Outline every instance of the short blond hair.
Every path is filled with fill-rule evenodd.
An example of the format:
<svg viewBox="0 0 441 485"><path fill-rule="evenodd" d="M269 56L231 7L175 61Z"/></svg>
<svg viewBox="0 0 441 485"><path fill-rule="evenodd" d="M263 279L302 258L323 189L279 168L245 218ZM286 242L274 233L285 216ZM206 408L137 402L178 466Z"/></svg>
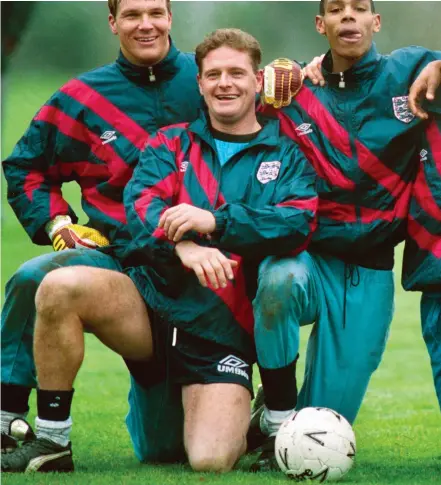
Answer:
<svg viewBox="0 0 441 485"><path fill-rule="evenodd" d="M110 14L114 17L118 16L117 15L118 7L121 1L122 0L108 0L108 7ZM171 0L166 0L166 6L169 13L171 13Z"/></svg>
<svg viewBox="0 0 441 485"><path fill-rule="evenodd" d="M225 28L223 29L218 29L207 35L203 41L196 47L195 54L196 61L200 74L202 71L202 63L206 56L212 51L222 47L229 47L235 50L248 53L250 57L254 72L258 71L262 56L262 52L259 42L250 34L239 29L233 28Z"/></svg>

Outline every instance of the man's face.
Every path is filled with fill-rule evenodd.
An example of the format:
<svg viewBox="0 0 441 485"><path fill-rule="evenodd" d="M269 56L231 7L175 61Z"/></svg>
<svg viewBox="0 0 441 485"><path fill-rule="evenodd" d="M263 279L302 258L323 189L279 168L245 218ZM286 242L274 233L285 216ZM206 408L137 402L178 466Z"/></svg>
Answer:
<svg viewBox="0 0 441 485"><path fill-rule="evenodd" d="M121 0L118 8L116 17L109 15L109 22L111 30L114 34L119 36L121 49L125 57L131 62L136 65L145 66L151 66L157 63L167 56L169 48L169 40L168 38L172 21L171 14L167 9L166 0Z"/></svg>
<svg viewBox="0 0 441 485"><path fill-rule="evenodd" d="M360 58L371 48L373 35L380 30L380 16L372 12L371 5L369 0L327 0L325 7L325 12L324 16L316 16L316 27L319 33L326 36L329 42L333 54L345 59L350 59L355 60Z"/></svg>
<svg viewBox="0 0 441 485"><path fill-rule="evenodd" d="M208 107L213 126L217 123L230 125L239 121L255 120L255 95L260 92L262 84L262 72L255 73L252 64L249 54L224 46L209 52L202 62L202 71L198 76L200 92Z"/></svg>

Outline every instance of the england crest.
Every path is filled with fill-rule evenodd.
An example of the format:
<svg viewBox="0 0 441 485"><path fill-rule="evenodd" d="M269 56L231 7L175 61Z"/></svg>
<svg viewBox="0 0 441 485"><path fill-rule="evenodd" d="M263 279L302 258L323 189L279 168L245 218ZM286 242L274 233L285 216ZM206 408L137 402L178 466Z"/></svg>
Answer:
<svg viewBox="0 0 441 485"><path fill-rule="evenodd" d="M262 162L258 170L257 174L257 178L263 185L271 181L276 180L279 174L281 163L280 161L273 161L269 162Z"/></svg>
<svg viewBox="0 0 441 485"><path fill-rule="evenodd" d="M410 123L415 117L410 110L408 104L408 96L402 96L398 97L394 97L392 98L394 113L396 118L400 121L406 123Z"/></svg>

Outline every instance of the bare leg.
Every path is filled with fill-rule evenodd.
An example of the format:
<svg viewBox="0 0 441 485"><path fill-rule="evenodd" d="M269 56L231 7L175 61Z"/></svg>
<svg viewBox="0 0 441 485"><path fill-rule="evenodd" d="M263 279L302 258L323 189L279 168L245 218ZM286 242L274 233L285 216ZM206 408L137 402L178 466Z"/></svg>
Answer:
<svg viewBox="0 0 441 485"><path fill-rule="evenodd" d="M246 449L246 434L248 429L250 417L250 393L246 388L238 384L222 383L215 383L211 384L194 384L183 387L182 395L185 419L184 424L184 442L190 465L196 471L212 471L223 472L230 471Z"/></svg>
<svg viewBox="0 0 441 485"><path fill-rule="evenodd" d="M45 277L36 294L36 321L34 343L34 355L37 371L39 387L46 390L70 390L84 358L84 333L85 329L93 333L107 346L124 357L135 360L149 360L152 356L152 336L146 307L142 298L130 278L119 272L103 269L79 266L55 270Z"/></svg>

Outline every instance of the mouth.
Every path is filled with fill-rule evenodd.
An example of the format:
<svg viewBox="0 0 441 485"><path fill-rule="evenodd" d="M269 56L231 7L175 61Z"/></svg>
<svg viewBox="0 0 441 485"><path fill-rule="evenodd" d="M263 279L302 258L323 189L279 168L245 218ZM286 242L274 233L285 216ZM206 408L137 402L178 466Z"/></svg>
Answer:
<svg viewBox="0 0 441 485"><path fill-rule="evenodd" d="M350 43L355 43L361 40L362 39L362 35L360 31L356 29L348 29L346 28L341 30L338 34L339 38L345 42Z"/></svg>
<svg viewBox="0 0 441 485"><path fill-rule="evenodd" d="M215 98L220 101L232 101L239 98L239 95L231 94L227 94L223 95L216 95Z"/></svg>
<svg viewBox="0 0 441 485"><path fill-rule="evenodd" d="M147 46L152 45L158 38L158 36L144 36L142 37L135 37L135 41L136 41L142 45Z"/></svg>

